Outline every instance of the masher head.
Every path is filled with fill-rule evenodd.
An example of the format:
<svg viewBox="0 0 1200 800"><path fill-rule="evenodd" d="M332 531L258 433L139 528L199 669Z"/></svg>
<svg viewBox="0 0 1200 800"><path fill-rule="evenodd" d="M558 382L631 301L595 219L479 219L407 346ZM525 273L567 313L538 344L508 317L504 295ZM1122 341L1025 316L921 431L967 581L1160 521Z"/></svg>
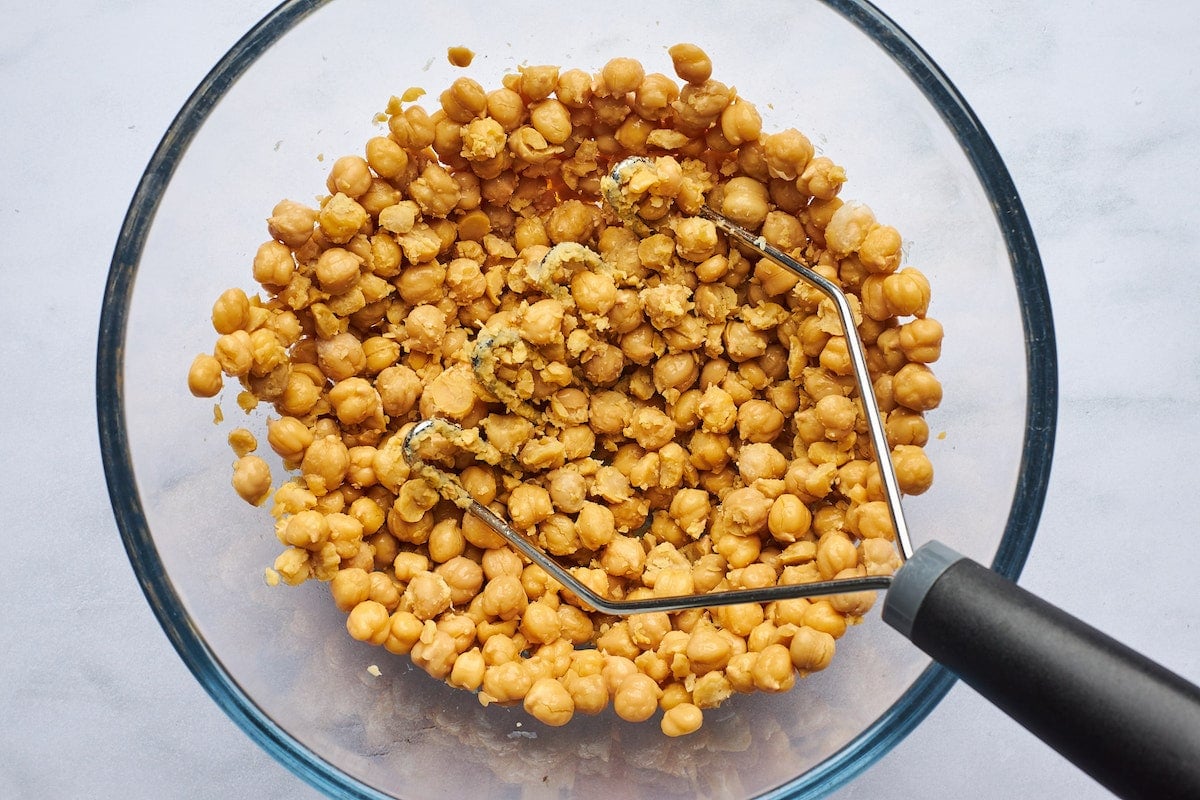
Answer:
<svg viewBox="0 0 1200 800"><path fill-rule="evenodd" d="M429 453L446 453L448 449L466 449L488 463L504 466L504 460L482 438L445 419L425 419L407 430L402 446L413 473L428 481L440 494L480 520L586 604L605 614L622 615L651 612L665 612L887 589L893 580L888 573L746 589L719 589L692 595L616 599L599 594L577 576L578 566L567 565L549 554L531 533L519 530L509 521L472 497L455 476L447 472ZM891 458L885 427L876 400L864 350L847 297L839 285L704 204L694 214L711 222L733 242L785 268L820 291L831 303L843 330L852 371L880 479L881 491L890 515L899 562L907 561L913 551L900 500L901 493ZM515 414L532 422L539 422L546 412L499 377L498 370L504 348L530 348L517 329L507 328L479 333L471 362L481 385ZM639 181L638 174L651 175L656 167L652 158L632 157L617 163L602 181L602 195L622 222L643 237L653 229L637 215L638 205L653 177ZM571 303L570 294L562 284L576 270L612 271L598 255L577 243L565 243L550 249L540 262L527 269L529 278L547 296ZM514 474L521 474L525 468L514 462L508 465Z"/></svg>

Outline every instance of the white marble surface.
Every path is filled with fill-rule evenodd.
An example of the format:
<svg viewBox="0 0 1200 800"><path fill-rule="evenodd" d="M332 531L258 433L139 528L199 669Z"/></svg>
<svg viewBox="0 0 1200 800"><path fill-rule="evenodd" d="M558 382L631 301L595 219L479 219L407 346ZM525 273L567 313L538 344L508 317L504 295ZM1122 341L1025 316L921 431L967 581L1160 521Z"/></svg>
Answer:
<svg viewBox="0 0 1200 800"><path fill-rule="evenodd" d="M0 599L0 798L314 797L314 792L271 760L230 722L189 675L150 613L123 552L107 502L95 429L92 364L100 298L116 233L141 170L181 102L227 47L271 6L271 2L47 2L8 7L0 31L0 231L4 239L0 288L7 325L0 339L0 400L8 413L0 485L5 564ZM1195 590L1196 485L1200 484L1200 361L1197 205L1200 194L1200 74L1194 54L1200 19L1187 3L1043 2L1008 0L962 3L895 0L881 4L948 73L990 131L1026 204L1045 262L1057 324L1061 386L1059 444L1042 525L1021 583L1186 676L1200 682L1200 595ZM841 798L1104 797L1106 793L969 690L958 685L909 739L835 796Z"/></svg>

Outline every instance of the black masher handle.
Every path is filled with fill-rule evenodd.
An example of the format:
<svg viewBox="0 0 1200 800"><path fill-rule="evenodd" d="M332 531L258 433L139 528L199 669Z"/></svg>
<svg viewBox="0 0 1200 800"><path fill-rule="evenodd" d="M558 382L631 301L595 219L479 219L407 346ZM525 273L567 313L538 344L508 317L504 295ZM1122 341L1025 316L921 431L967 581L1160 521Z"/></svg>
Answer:
<svg viewBox="0 0 1200 800"><path fill-rule="evenodd" d="M897 573L883 608L883 619L979 693L1119 797L1192 800L1200 799L1200 688L977 563L934 541L920 548Z"/></svg>

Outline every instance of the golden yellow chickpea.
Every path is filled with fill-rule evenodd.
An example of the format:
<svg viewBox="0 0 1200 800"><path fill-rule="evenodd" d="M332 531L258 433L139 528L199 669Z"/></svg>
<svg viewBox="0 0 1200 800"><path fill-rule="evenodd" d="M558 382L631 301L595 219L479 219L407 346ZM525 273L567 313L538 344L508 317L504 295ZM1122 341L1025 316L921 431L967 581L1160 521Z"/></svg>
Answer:
<svg viewBox="0 0 1200 800"><path fill-rule="evenodd" d="M932 318L927 317L915 319L899 328L899 347L910 361L928 364L935 361L940 357L943 334L942 324Z"/></svg>
<svg viewBox="0 0 1200 800"><path fill-rule="evenodd" d="M659 726L666 736L675 737L686 735L694 732L702 726L703 720L703 712L698 706L687 702L683 702L674 705L665 711Z"/></svg>
<svg viewBox="0 0 1200 800"><path fill-rule="evenodd" d="M346 625L351 636L357 640L381 646L387 640L391 630L391 618L386 608L380 603L370 600L366 600L356 604L348 615Z"/></svg>
<svg viewBox="0 0 1200 800"><path fill-rule="evenodd" d="M792 658L788 647L777 643L768 645L760 651L752 669L752 674L755 687L761 691L772 692L784 692L792 688L796 677Z"/></svg>
<svg viewBox="0 0 1200 800"><path fill-rule="evenodd" d="M214 303L212 310L211 318L214 329L220 334L227 334L237 330L246 328L250 322L250 303L244 291L237 288L231 288L222 293Z"/></svg>
<svg viewBox="0 0 1200 800"><path fill-rule="evenodd" d="M271 475L269 466L262 458L252 455L244 455L237 460L234 466L232 484L235 490L242 499L251 504L257 506L261 505L270 494L271 486Z"/></svg>
<svg viewBox="0 0 1200 800"><path fill-rule="evenodd" d="M411 577L405 590L402 602L418 619L426 620L433 619L450 607L452 593L448 584L442 575L427 571L421 571Z"/></svg>
<svg viewBox="0 0 1200 800"><path fill-rule="evenodd" d="M611 60L605 64L601 71L604 84L610 94L620 96L636 90L640 85L645 75L642 65L635 59L623 57L619 57Z"/></svg>
<svg viewBox="0 0 1200 800"><path fill-rule="evenodd" d="M575 704L571 694L560 681L554 678L540 678L531 685L523 701L526 712L545 724L556 727L566 724L574 714Z"/></svg>
<svg viewBox="0 0 1200 800"><path fill-rule="evenodd" d="M408 154L399 144L389 137L380 136L368 140L366 147L366 159L368 164L377 174L386 179L393 179L402 174L408 166L409 160Z"/></svg>
<svg viewBox="0 0 1200 800"><path fill-rule="evenodd" d="M804 536L811 526L812 516L807 506L795 494L782 494L773 501L768 516L768 528L775 540L785 544L795 542Z"/></svg>
<svg viewBox="0 0 1200 800"><path fill-rule="evenodd" d="M789 650L792 663L802 675L825 669L829 664L834 654L836 644L833 636L826 632L815 629L806 625L801 625L792 638Z"/></svg>
<svg viewBox="0 0 1200 800"><path fill-rule="evenodd" d="M619 717L630 722L640 722L650 718L656 711L661 690L656 682L648 676L638 671L625 677L620 683L613 696L613 707Z"/></svg>
<svg viewBox="0 0 1200 800"><path fill-rule="evenodd" d="M482 685L486 666L480 648L473 648L458 656L455 660L447 681L453 686L469 691L475 691Z"/></svg>
<svg viewBox="0 0 1200 800"><path fill-rule="evenodd" d="M725 668L733 652L729 641L710 625L702 625L693 629L687 645L686 653L692 672L698 675Z"/></svg>
<svg viewBox="0 0 1200 800"><path fill-rule="evenodd" d="M756 141L761 131L762 123L761 116L753 104L740 98L722 111L720 118L720 130L725 139L730 145L737 146ZM766 186L759 183L762 188L762 195L766 196Z"/></svg>
<svg viewBox="0 0 1200 800"><path fill-rule="evenodd" d="M920 494L926 491L931 486L933 479L933 465L921 447L913 445L897 445L892 452L892 459L897 479L902 492L913 495Z"/></svg>
<svg viewBox="0 0 1200 800"><path fill-rule="evenodd" d="M573 128L568 108L558 100L551 98L530 105L530 121L532 125L550 144L561 145L570 138Z"/></svg>
<svg viewBox="0 0 1200 800"><path fill-rule="evenodd" d="M931 370L922 363L909 363L902 367L894 376L892 390L896 402L902 406L914 411L925 411L938 407L942 398L942 386Z"/></svg>
<svg viewBox="0 0 1200 800"><path fill-rule="evenodd" d="M930 286L924 275L912 267L908 267L886 276L882 283L882 294L892 314L898 316L923 316L928 308L930 297Z"/></svg>
<svg viewBox="0 0 1200 800"><path fill-rule="evenodd" d="M216 357L206 354L199 354L194 360L188 372L188 387L193 395L199 397L212 397L219 393L223 386L223 378L221 365Z"/></svg>
<svg viewBox="0 0 1200 800"><path fill-rule="evenodd" d="M682 79L690 84L699 85L710 79L712 70L712 62L706 53L698 46L688 43L682 43L671 46L668 50L676 74Z"/></svg>
<svg viewBox="0 0 1200 800"><path fill-rule="evenodd" d="M283 200L274 207L271 216L268 220L268 230L279 242L288 247L297 248L306 244L313 234L318 215L317 211L302 204L291 200Z"/></svg>
<svg viewBox="0 0 1200 800"><path fill-rule="evenodd" d="M339 158L333 164L326 182L326 186L331 194L342 193L352 198L357 198L367 192L371 185L372 177L367 161L361 157L352 155Z"/></svg>
<svg viewBox="0 0 1200 800"><path fill-rule="evenodd" d="M330 582L330 588L333 599L338 608L348 614L356 605L369 599L371 584L368 572L360 568L346 568L338 571Z"/></svg>

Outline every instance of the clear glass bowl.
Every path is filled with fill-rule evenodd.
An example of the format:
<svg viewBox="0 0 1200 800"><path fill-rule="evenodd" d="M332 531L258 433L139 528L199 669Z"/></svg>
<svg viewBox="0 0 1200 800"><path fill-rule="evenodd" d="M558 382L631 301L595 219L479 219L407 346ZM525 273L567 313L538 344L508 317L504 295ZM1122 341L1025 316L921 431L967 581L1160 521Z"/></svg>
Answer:
<svg viewBox="0 0 1200 800"><path fill-rule="evenodd" d="M352 797L582 797L818 797L849 780L908 733L946 692L953 679L878 619L878 610L841 640L834 664L783 695L735 696L690 737L668 741L654 725L630 725L608 713L550 731L517 708L482 708L472 695L445 687L387 652L351 641L324 585L267 588L261 574L280 549L263 510L249 507L229 490L230 452L210 406L189 395L184 377L193 354L211 347L210 303L227 286L250 286L249 265L271 207L283 197L306 199L320 193L332 158L359 150L377 128L372 116L410 85L441 89L459 73L446 62L446 47L463 43L479 53L468 73L490 87L520 63L553 63L595 70L615 54L639 57L651 71L671 72L665 48L678 41L696 41L713 56L715 76L758 104L767 130L798 126L849 171L845 197L863 201L906 236L907 260L930 276L934 314L948 333L937 369L947 399L931 416L935 487L905 504L917 545L933 536L1015 578L1030 547L1048 476L1056 407L1053 335L1045 282L1027 219L995 147L949 81L909 37L866 2L766 0L732 11L722 4L616 2L576 5L445 4L342 1L284 3L236 44L186 102L149 164L128 212L106 286L98 348L98 413L109 491L124 541L145 594L182 658L218 704L254 739L300 776L333 795ZM242 418L229 389L222 398L226 416Z"/></svg>

